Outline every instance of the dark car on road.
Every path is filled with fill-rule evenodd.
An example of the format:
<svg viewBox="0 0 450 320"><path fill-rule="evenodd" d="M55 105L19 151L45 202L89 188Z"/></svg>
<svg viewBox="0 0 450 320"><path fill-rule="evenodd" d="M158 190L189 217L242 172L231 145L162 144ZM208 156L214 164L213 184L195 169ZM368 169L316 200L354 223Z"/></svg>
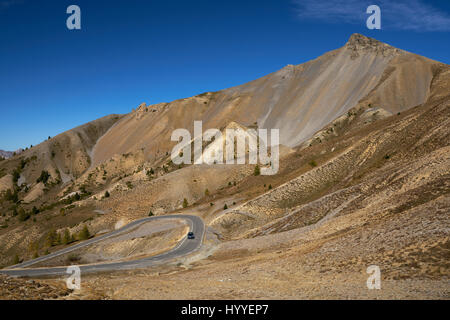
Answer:
<svg viewBox="0 0 450 320"><path fill-rule="evenodd" d="M188 237L187 235L188 239L195 239L195 236L193 232L188 232Z"/></svg>

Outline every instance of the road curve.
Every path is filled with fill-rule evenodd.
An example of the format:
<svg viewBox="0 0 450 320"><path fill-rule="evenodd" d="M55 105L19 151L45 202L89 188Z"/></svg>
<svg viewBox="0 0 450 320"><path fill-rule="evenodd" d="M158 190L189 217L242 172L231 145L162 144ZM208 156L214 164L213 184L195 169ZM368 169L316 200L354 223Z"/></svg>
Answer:
<svg viewBox="0 0 450 320"><path fill-rule="evenodd" d="M8 269L1 269L0 273L12 276L28 277L66 275L67 267L31 268L26 268L32 265L76 250L118 235L149 221L165 219L183 219L187 221L190 227L190 231L194 232L196 239L188 239L186 237L170 250L164 253L155 256L129 261L83 265L79 266L82 273L88 273L106 271L127 270L132 269L143 268L166 262L175 258L181 257L196 251L201 247L205 231L204 223L200 217L191 215L174 214L169 215L143 218L135 221L119 229L107 234L93 238L72 246L33 260L27 261L13 266Z"/></svg>

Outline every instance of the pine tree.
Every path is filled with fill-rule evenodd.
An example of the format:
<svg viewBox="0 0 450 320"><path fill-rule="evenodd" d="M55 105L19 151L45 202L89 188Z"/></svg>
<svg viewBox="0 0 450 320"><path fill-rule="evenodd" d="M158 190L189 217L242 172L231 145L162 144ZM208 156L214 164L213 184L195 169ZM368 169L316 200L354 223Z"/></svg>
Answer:
<svg viewBox="0 0 450 320"><path fill-rule="evenodd" d="M86 240L90 238L90 233L87 226L85 224L83 228L80 232L79 235L79 239L82 240Z"/></svg>
<svg viewBox="0 0 450 320"><path fill-rule="evenodd" d="M184 198L183 203L183 208L189 207L188 206L188 202L186 198Z"/></svg>
<svg viewBox="0 0 450 320"><path fill-rule="evenodd" d="M257 176L261 175L260 174L260 168L258 164L255 166L254 173L254 175Z"/></svg>
<svg viewBox="0 0 450 320"><path fill-rule="evenodd" d="M55 245L58 245L62 243L62 238L60 233L57 233L57 235L55 241Z"/></svg>
<svg viewBox="0 0 450 320"><path fill-rule="evenodd" d="M71 236L70 231L66 228L64 231L63 237L62 239L62 243L66 245L70 243L71 241Z"/></svg>

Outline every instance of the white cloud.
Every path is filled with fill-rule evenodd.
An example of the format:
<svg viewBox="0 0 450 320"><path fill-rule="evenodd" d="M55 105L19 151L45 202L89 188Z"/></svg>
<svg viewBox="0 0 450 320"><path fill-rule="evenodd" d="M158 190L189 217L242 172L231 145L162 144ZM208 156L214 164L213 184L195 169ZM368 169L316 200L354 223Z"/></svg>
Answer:
<svg viewBox="0 0 450 320"><path fill-rule="evenodd" d="M389 0L330 0L326 1L310 0L294 0L297 6L296 10L299 18L310 20L319 20L323 22L334 23L347 23L364 25L367 18L366 9L369 5L376 4L381 8L382 29L411 30L420 32L435 31L450 31L450 13L442 11L420 0L399 0L395 1Z"/></svg>

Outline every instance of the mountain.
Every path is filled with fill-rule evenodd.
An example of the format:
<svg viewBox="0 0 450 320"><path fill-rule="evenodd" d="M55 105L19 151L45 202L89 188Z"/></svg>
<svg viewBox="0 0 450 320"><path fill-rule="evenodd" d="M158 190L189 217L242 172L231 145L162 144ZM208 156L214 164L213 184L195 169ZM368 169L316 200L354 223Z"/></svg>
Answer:
<svg viewBox="0 0 450 320"><path fill-rule="evenodd" d="M248 126L257 123L260 128L280 128L280 143L289 147L298 146L327 124L357 105L374 105L393 113L401 112L426 101L434 73L443 64L398 49L355 33L343 47L325 54L312 61L297 66L289 65L278 71L246 84L216 92L205 93L197 96L167 103L150 106L152 110L139 118L134 112L126 116L98 142L93 155L93 163L98 164L116 154L128 153L145 146L147 156L170 151L174 144L169 144L171 132L177 128L186 128L192 130L193 120L202 120L204 130L211 128L222 128L232 121Z"/></svg>
<svg viewBox="0 0 450 320"><path fill-rule="evenodd" d="M383 279L413 279L420 282L428 296L439 297L440 291L431 280L449 276L445 254L448 250L450 145L450 66L391 46L356 33L342 47L300 65L289 65L273 73L245 84L215 92L207 92L193 97L148 106L144 103L128 114L107 116L63 133L0 163L0 193L7 195L0 203L0 226L0 262L7 265L16 254L26 259L31 259L30 242L39 254L46 252L45 235L52 229L62 232L67 227L72 234L79 232L85 224L93 234L115 229L125 223L150 214L160 215L181 211L201 215L208 228L204 251L196 259L206 259L205 264L186 273L214 297L214 293L206 279L228 272L237 277L248 272L248 266L254 266L255 278L272 279L273 273L279 274L284 283L299 283L306 274L310 280L346 275L344 283L360 278L361 271L372 263L383 265ZM215 127L222 133L231 127L241 135L254 128L280 129L280 169L274 176L259 175L254 164L230 165L178 165L171 162L170 154L176 142L170 140L174 129L185 128L192 133L194 121L202 120L203 131ZM202 145L204 158L211 160L228 141L221 138ZM383 288L383 298L395 294L410 298L409 282L402 282L399 291ZM182 297L190 297L191 291L186 291L175 291ZM138 288L140 284L130 277L127 281ZM40 211L37 215L27 215L34 207ZM148 298L153 293L136 290ZM101 285L114 287L114 280ZM274 260L284 267L276 270ZM329 291L323 290L321 294L329 297ZM352 288L360 288L353 281ZM354 294L346 290L344 296Z"/></svg>
<svg viewBox="0 0 450 320"><path fill-rule="evenodd" d="M20 170L20 175L19 184L26 184L29 188L33 188L35 182L39 177L42 171L47 171L50 175L49 181L56 184L69 182L74 180L89 168L91 164L91 153L96 141L122 116L116 115L111 115L93 121L58 135L38 145L23 151L15 157L2 164L2 169L11 173L20 166L17 162L22 162ZM0 192L5 191L0 188Z"/></svg>

